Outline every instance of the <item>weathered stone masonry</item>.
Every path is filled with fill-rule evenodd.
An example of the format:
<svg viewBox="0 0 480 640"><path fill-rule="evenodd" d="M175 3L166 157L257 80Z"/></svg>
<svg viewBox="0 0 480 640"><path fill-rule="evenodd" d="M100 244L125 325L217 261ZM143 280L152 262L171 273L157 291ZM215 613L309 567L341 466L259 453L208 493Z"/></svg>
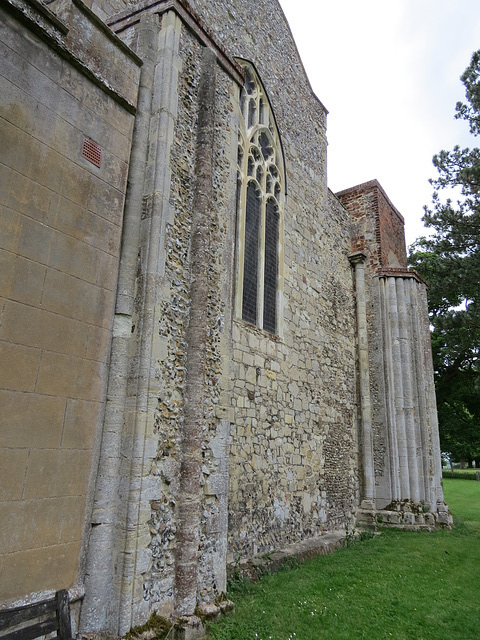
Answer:
<svg viewBox="0 0 480 640"><path fill-rule="evenodd" d="M0 9L1 68L0 248L0 457L1 481L0 602L33 599L46 590L70 588L73 601L83 594L82 580L85 536L90 527L91 485L95 477L102 426L114 302L122 229L123 206L136 106L140 59L81 3L57 3L58 15L41 3L4 2ZM99 167L82 154L86 141L102 148Z"/></svg>
<svg viewBox="0 0 480 640"><path fill-rule="evenodd" d="M362 330L368 339L368 358L359 356L360 375L363 369L371 379L368 389L361 389L361 402L371 400L371 424L373 447L362 458L364 477L370 480L371 474L375 475L374 489L364 484L364 493L369 502L362 507L361 519L368 522L376 518L376 510L382 510L382 522L415 526L431 526L435 520L447 524L451 521L443 499L440 455L426 299L425 284L419 276L407 269L402 217L389 201L378 182L373 181L337 194L341 202L353 215L352 249L358 250L350 257L364 273L366 325ZM361 428L364 437L369 429L364 420ZM356 316L360 331L360 316Z"/></svg>
<svg viewBox="0 0 480 640"><path fill-rule="evenodd" d="M6 477L0 498L3 521L0 590L3 605L39 599L48 591L69 587L74 603L74 623L82 630L124 633L154 612L183 621L185 638L203 630L195 607L217 607L226 589L227 564L288 547L310 547L355 519L372 527L379 514L387 525L430 527L451 522L442 491L425 284L407 269L402 218L375 180L336 195L328 191L326 165L326 109L312 93L287 24L276 0L250 4L239 0L157 0L138 3L93 1L88 9L80 0L4 0L1 119L4 143L0 167L2 184L0 324L3 470ZM85 138L102 149L99 167L81 155ZM243 320L243 293L248 279L253 312ZM256 265L252 278L245 278L247 239Z"/></svg>

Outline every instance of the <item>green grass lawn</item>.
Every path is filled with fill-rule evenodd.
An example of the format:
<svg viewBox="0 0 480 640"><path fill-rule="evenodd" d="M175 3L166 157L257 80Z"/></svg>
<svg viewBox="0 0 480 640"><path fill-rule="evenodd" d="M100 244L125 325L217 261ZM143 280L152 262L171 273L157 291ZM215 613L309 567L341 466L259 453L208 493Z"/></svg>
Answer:
<svg viewBox="0 0 480 640"><path fill-rule="evenodd" d="M453 477L458 478L475 480L477 472L480 472L480 469L474 468L468 469L470 468L463 469L455 468L453 473ZM452 473L450 468L443 468L443 478L452 478Z"/></svg>
<svg viewBox="0 0 480 640"><path fill-rule="evenodd" d="M399 640L480 640L480 584L476 576L480 563L480 483L457 480L444 480L445 496L458 523L454 530L425 533L384 530L380 535L325 557L319 557L296 568L265 577L256 584L237 583L237 590L228 593L238 606L235 614L210 627L208 638L219 640L377 640L385 638Z"/></svg>

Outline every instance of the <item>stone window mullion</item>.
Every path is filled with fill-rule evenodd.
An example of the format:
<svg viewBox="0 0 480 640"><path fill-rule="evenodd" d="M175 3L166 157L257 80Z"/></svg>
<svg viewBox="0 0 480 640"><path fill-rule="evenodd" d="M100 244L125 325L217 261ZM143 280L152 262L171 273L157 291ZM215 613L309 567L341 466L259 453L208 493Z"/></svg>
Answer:
<svg viewBox="0 0 480 640"><path fill-rule="evenodd" d="M237 286L235 298L239 316L242 317L243 311L243 303L244 275L245 243L245 216L240 213L246 209L246 191L242 186L245 180L246 164L246 160L244 157L243 164L244 172L238 174L237 191L237 220L236 241L237 263Z"/></svg>
<svg viewBox="0 0 480 640"><path fill-rule="evenodd" d="M260 328L264 328L263 320L264 316L264 289L265 267L265 237L266 219L265 215L266 203L266 198L264 192L262 190L260 223L259 230L259 240L258 263L258 288L257 307L258 311L257 318L257 323Z"/></svg>

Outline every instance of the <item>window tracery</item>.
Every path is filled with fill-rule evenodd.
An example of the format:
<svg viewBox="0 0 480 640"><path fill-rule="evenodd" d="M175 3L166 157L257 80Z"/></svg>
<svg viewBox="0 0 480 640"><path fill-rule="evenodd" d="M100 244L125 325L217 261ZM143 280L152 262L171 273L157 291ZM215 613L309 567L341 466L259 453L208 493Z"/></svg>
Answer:
<svg viewBox="0 0 480 640"><path fill-rule="evenodd" d="M281 303L283 288L283 211L285 196L284 164L280 139L271 107L264 89L252 65L245 61L239 61L245 72L245 84L240 97L241 112L238 149L237 218L237 264L238 282L236 298L236 315L249 323L257 326L272 334L281 335Z"/></svg>

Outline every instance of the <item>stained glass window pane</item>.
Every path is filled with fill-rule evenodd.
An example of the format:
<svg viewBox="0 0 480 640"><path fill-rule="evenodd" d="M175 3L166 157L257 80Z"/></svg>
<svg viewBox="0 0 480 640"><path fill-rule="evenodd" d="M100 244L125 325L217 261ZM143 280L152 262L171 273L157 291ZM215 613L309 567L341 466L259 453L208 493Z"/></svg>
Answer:
<svg viewBox="0 0 480 640"><path fill-rule="evenodd" d="M242 306L242 319L271 334L281 333L281 319L278 305L282 254L280 241L281 219L283 212L283 199L281 195L281 186L284 182L283 161L279 137L266 95L260 81L251 65L244 61L240 61L246 73L246 83L241 95L243 120L240 124L238 162L239 180L237 195L237 223L236 232L244 234L238 247L238 273L242 288L236 292L236 302Z"/></svg>
<svg viewBox="0 0 480 640"><path fill-rule="evenodd" d="M278 249L277 251L278 237L279 217L278 208L273 200L269 199L266 204L265 233L265 260L264 283L264 311L263 328L272 333L276 333L276 298L277 284L278 262Z"/></svg>
<svg viewBox="0 0 480 640"><path fill-rule="evenodd" d="M259 137L258 141L263 155L266 160L273 152L272 147L268 138L266 134L262 132Z"/></svg>
<svg viewBox="0 0 480 640"><path fill-rule="evenodd" d="M252 182L247 185L246 204L245 233L244 270L242 316L244 320L253 324L257 324L257 300L258 278L258 243L259 227L261 208L261 200L260 193Z"/></svg>
<svg viewBox="0 0 480 640"><path fill-rule="evenodd" d="M249 105L249 109L248 126L249 128L255 125L256 123L256 105L255 100L251 99Z"/></svg>

